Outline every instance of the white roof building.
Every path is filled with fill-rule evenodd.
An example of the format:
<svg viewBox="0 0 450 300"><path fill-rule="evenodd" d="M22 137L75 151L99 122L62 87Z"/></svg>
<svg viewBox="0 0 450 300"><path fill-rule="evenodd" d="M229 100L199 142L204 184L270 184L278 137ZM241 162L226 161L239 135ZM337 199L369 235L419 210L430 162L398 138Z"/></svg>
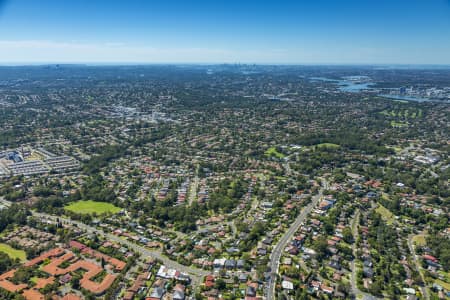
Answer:
<svg viewBox="0 0 450 300"><path fill-rule="evenodd" d="M283 282L282 280L282 288L288 290L293 290L294 288L293 283L289 281L284 280Z"/></svg>

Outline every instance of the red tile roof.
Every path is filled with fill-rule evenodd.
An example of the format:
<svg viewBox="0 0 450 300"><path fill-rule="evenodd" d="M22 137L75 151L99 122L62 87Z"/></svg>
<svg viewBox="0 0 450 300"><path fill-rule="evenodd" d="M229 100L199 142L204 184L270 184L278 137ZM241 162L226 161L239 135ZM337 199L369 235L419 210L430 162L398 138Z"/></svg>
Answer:
<svg viewBox="0 0 450 300"><path fill-rule="evenodd" d="M75 249L81 250L85 249L87 246L77 241L72 240L72 241L69 242L69 246L72 248L77 248Z"/></svg>
<svg viewBox="0 0 450 300"><path fill-rule="evenodd" d="M82 300L82 298L81 298L75 294L67 294L60 300Z"/></svg>
<svg viewBox="0 0 450 300"><path fill-rule="evenodd" d="M23 296L28 300L43 300L45 299L44 295L43 295L36 290L32 289L28 289L23 291Z"/></svg>

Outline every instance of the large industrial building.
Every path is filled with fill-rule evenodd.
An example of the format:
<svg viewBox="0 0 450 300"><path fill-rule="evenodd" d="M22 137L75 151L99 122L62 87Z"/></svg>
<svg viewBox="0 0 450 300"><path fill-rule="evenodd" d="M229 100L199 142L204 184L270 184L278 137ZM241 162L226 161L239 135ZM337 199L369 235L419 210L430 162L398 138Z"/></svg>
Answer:
<svg viewBox="0 0 450 300"><path fill-rule="evenodd" d="M5 177L21 175L27 176L45 174L52 172L59 173L67 172L68 171L78 169L80 165L76 159L68 156L59 156L42 148L33 149L29 147L25 149L22 147L21 149L17 149L2 151L0 153L0 177Z"/></svg>

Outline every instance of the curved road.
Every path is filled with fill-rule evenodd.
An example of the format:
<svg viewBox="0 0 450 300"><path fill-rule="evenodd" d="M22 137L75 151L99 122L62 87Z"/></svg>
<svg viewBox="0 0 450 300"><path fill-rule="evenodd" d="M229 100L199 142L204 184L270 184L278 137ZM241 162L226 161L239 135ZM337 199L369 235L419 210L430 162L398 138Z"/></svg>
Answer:
<svg viewBox="0 0 450 300"><path fill-rule="evenodd" d="M280 239L273 249L270 258L270 267L272 274L269 284L267 294L267 300L275 299L275 286L277 278L276 277L278 273L279 263L282 254L284 249L290 240L291 240L301 224L312 210L318 203L322 198L323 194L323 190L328 189L328 183L323 179L323 185L320 189L318 194L312 197L312 201L308 206L304 208L294 222L284 234Z"/></svg>

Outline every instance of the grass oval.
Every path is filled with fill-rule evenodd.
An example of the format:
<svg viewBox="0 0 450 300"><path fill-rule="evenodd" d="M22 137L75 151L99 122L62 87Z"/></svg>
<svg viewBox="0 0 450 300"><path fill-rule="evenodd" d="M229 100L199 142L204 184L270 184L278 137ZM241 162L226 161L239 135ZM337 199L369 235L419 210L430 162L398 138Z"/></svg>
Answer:
<svg viewBox="0 0 450 300"><path fill-rule="evenodd" d="M68 205L64 207L64 209L78 214L92 214L94 213L99 214L118 213L121 209L117 207L110 203L104 202L100 202L89 200L83 200L79 201L73 202Z"/></svg>

